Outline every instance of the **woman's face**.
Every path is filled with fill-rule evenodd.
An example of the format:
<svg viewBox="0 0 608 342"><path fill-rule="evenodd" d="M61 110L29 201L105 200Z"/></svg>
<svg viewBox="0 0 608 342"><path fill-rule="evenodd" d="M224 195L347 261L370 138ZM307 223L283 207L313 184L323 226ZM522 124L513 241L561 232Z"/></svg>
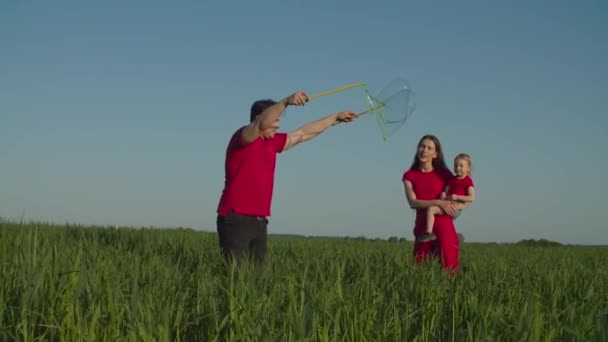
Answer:
<svg viewBox="0 0 608 342"><path fill-rule="evenodd" d="M421 164L430 163L437 157L437 153L435 143L429 139L425 139L421 141L418 147L418 151L417 155L419 160Z"/></svg>

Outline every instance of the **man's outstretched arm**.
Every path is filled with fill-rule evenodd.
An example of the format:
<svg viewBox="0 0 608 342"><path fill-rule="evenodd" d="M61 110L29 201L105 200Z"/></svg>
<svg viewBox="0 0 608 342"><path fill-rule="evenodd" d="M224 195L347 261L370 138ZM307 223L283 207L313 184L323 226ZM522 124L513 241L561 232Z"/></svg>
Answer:
<svg viewBox="0 0 608 342"><path fill-rule="evenodd" d="M306 93L302 92L296 92L264 110L257 118L243 129L242 134L243 142L247 144L257 139L262 133L266 129L270 127L278 120L279 120L281 115L288 105L293 105L302 106L308 101L308 97Z"/></svg>
<svg viewBox="0 0 608 342"><path fill-rule="evenodd" d="M286 144L283 150L287 150L298 144L313 139L337 122L349 122L357 118L357 115L351 111L345 111L329 115L321 119L308 123L293 131L288 133Z"/></svg>

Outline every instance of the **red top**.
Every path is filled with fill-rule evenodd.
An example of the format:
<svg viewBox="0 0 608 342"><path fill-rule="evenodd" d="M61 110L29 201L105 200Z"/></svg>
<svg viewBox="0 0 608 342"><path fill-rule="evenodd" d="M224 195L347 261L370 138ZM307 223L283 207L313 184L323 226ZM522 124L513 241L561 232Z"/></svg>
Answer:
<svg viewBox="0 0 608 342"><path fill-rule="evenodd" d="M416 198L420 200L432 200L439 199L442 193L445 189L449 181L453 176L452 172L448 169L434 169L434 170L426 172L419 170L408 170L403 174L402 181L409 181L412 185ZM416 217L415 226L419 228L426 226L426 209L416 209ZM437 220L444 216L450 218L450 215L437 215Z"/></svg>
<svg viewBox="0 0 608 342"><path fill-rule="evenodd" d="M474 187L474 182L470 176L466 176L461 179L455 176L448 182L448 194L452 194L464 196L468 195L468 187Z"/></svg>
<svg viewBox="0 0 608 342"><path fill-rule="evenodd" d="M283 151L287 138L287 133L276 133L273 138L267 139L260 137L248 144L242 144L242 127L233 134L226 151L225 174L225 184L218 207L218 214L225 217L231 209L236 214L267 217L271 215L271 206L274 182L274 176L277 154Z"/></svg>

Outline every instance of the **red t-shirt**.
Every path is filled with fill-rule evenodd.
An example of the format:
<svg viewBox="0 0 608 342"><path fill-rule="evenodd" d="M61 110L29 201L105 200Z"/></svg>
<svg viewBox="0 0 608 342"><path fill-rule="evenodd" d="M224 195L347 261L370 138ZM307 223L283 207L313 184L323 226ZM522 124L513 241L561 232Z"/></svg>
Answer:
<svg viewBox="0 0 608 342"><path fill-rule="evenodd" d="M243 145L242 140L242 127L233 134L226 151L225 174L225 184L218 207L218 214L225 217L230 210L238 214L256 216L270 216L274 182L274 176L277 154L283 151L287 137L287 133L276 133L273 138L267 139L260 137L248 144Z"/></svg>
<svg viewBox="0 0 608 342"><path fill-rule="evenodd" d="M464 196L468 195L468 187L474 187L474 182L470 176L466 176L461 179L455 176L448 182L448 194L452 194Z"/></svg>
<svg viewBox="0 0 608 342"><path fill-rule="evenodd" d="M442 193L445 189L449 181L453 176L452 172L448 169L434 169L434 170L426 172L419 170L408 170L403 174L402 181L409 181L412 185L412 187L417 199L422 200L432 200L439 199ZM416 216L415 227L425 227L426 223L426 209L416 209ZM436 217L445 216L450 216L448 215L439 215Z"/></svg>

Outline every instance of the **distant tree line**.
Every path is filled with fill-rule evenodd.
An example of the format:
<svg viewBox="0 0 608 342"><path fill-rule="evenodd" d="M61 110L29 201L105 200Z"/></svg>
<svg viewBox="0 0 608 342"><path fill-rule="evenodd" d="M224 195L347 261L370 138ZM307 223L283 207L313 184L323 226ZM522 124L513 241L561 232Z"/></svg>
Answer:
<svg viewBox="0 0 608 342"><path fill-rule="evenodd" d="M515 245L524 246L547 247L564 246L563 244L558 242L545 239L527 239L518 241ZM362 240L375 241L379 241L384 240L379 238L367 238L364 236L360 236L356 237L344 237L344 240L357 240L364 241ZM388 238L388 242L395 243L404 243L408 241L405 237L392 236ZM457 233L460 244L465 242L465 237L462 233ZM498 244L494 242L493 244Z"/></svg>
<svg viewBox="0 0 608 342"><path fill-rule="evenodd" d="M309 236L294 234L270 234L270 236L278 238L301 238L316 239L314 238L331 239L356 240L361 241L386 241L385 239L377 238L368 238L364 236L351 237L327 236ZM559 242L546 239L522 239L514 244L520 246L543 247L573 246L571 245L565 245ZM392 236L388 238L388 242L395 243L406 243L408 240L404 237ZM184 232L201 232L197 230L188 227L180 227L174 228L172 230ZM19 222L5 218L0 215L0 224L20 223ZM65 223L64 227L69 228L81 228L85 225L79 225L69 224ZM457 233L460 243L464 243L465 239L464 235L461 233ZM49 223L38 222L38 224L43 224L51 226L62 226ZM499 244L495 242L489 242L486 244ZM118 228L116 227L105 227L108 228Z"/></svg>
<svg viewBox="0 0 608 342"><path fill-rule="evenodd" d="M395 243L397 242L402 243L407 242L407 239L403 237L400 238L393 236L388 239L389 242L393 242ZM460 233L458 233L458 238L460 242L460 243L464 243L465 239L464 235Z"/></svg>
<svg viewBox="0 0 608 342"><path fill-rule="evenodd" d="M558 242L545 239L537 239L539 240L531 239L525 239L517 242L516 245L523 246L547 247L563 246L562 245L562 244Z"/></svg>

